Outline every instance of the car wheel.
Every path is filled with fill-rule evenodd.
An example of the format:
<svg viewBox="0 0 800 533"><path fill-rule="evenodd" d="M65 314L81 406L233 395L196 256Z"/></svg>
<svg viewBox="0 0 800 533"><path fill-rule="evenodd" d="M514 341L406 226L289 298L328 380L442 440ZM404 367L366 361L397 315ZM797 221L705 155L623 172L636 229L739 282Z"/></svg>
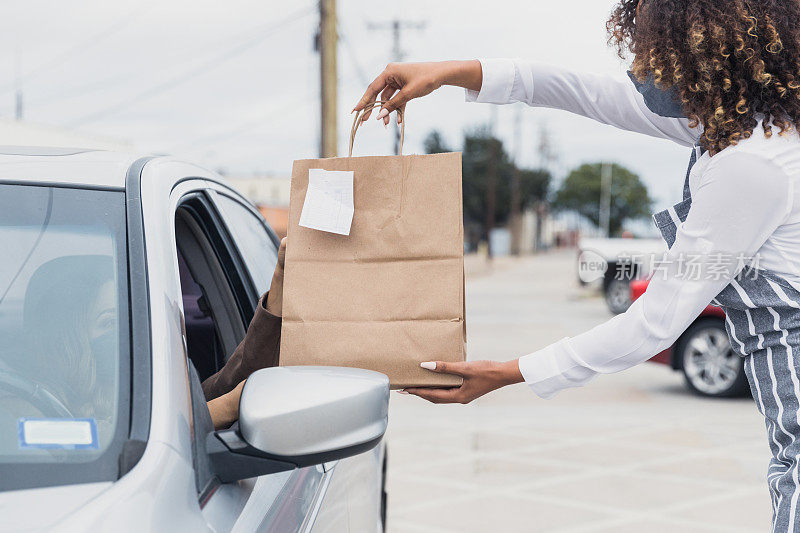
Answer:
<svg viewBox="0 0 800 533"><path fill-rule="evenodd" d="M604 294L607 305L610 311L615 314L620 314L625 312L631 306L630 283L629 279L617 279L615 278L608 281L605 286Z"/></svg>
<svg viewBox="0 0 800 533"><path fill-rule="evenodd" d="M696 322L683 335L676 353L688 387L697 394L712 397L731 397L745 394L749 388L743 365L743 359L732 350L723 321L714 319Z"/></svg>

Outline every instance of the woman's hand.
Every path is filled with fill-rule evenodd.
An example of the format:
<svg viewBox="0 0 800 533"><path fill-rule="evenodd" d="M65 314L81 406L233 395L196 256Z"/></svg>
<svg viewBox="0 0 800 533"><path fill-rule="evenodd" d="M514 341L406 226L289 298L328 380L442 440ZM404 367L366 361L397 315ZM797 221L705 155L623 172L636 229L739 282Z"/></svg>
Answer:
<svg viewBox="0 0 800 533"><path fill-rule="evenodd" d="M466 404L481 396L507 385L518 383L525 381L519 369L518 359L506 362L485 361L465 362L427 362L419 365L426 369L439 373L458 375L464 379L461 387L449 388L408 388L401 392L415 395L434 403L457 403Z"/></svg>
<svg viewBox="0 0 800 533"><path fill-rule="evenodd" d="M274 271L272 280L266 303L267 311L275 316L282 316L282 297L285 259L287 238L285 236L281 241L278 253L277 263Z"/></svg>
<svg viewBox="0 0 800 533"><path fill-rule="evenodd" d="M241 393L246 380L243 380L231 391L219 397L210 400L207 404L215 430L228 428L238 419L239 413L239 405Z"/></svg>
<svg viewBox="0 0 800 533"><path fill-rule="evenodd" d="M454 85L473 90L480 90L482 83L482 73L480 61L474 60L470 61L455 61L416 63L391 63L384 70L370 85L353 110L359 111L375 102L379 94L384 103L376 119L389 123L389 113L398 109L404 110L407 102L415 98L426 96L443 85ZM364 113L362 121L367 121L372 111L370 110ZM403 120L398 114L398 124Z"/></svg>

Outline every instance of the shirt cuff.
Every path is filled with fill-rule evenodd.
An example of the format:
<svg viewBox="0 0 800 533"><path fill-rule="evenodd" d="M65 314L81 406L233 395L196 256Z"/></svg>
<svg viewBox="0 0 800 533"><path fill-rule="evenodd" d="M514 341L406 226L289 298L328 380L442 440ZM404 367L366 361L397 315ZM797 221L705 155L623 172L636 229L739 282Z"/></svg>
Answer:
<svg viewBox="0 0 800 533"><path fill-rule="evenodd" d="M562 390L566 388L582 386L592 379L597 373L579 364L568 344L569 338L565 338L543 349L520 358L518 363L520 371L525 381L535 394L544 399L549 399Z"/></svg>
<svg viewBox="0 0 800 533"><path fill-rule="evenodd" d="M262 314L266 317L272 319L276 319L280 320L282 316L272 314L267 307L267 303L269 292L266 292L261 298L257 309L256 314Z"/></svg>
<svg viewBox="0 0 800 533"><path fill-rule="evenodd" d="M516 72L516 67L514 61L510 59L480 59L482 71L482 83L480 91L466 90L466 101L470 102L500 104L508 104L511 100L511 95L515 80Z"/></svg>

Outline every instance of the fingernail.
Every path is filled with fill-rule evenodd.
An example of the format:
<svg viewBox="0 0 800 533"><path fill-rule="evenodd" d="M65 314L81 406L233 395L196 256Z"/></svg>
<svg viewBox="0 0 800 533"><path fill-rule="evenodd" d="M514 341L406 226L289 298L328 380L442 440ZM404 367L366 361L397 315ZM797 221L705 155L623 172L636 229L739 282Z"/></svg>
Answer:
<svg viewBox="0 0 800 533"><path fill-rule="evenodd" d="M398 390L396 391L398 394L402 394L406 395L410 394L410 393L404 390Z"/></svg>
<svg viewBox="0 0 800 533"><path fill-rule="evenodd" d="M388 129L388 125L389 124L385 123L384 124L385 129Z"/></svg>
<svg viewBox="0 0 800 533"><path fill-rule="evenodd" d="M377 116L378 121L379 120L382 119L387 116L388 116L389 112L387 109L384 108L383 107Z"/></svg>
<svg viewBox="0 0 800 533"><path fill-rule="evenodd" d="M436 368L436 363L434 362L423 362L419 364L421 368L429 370L435 370Z"/></svg>

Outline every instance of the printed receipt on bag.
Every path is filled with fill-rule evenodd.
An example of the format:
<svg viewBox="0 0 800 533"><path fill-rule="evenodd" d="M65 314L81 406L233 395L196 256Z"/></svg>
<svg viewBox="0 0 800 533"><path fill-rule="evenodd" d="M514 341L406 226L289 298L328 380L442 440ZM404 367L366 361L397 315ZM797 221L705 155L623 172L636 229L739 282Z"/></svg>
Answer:
<svg viewBox="0 0 800 533"><path fill-rule="evenodd" d="M328 171L321 169L310 169L307 189L301 214L299 224L308 228L343 235L349 235L354 212L353 187L353 171Z"/></svg>

